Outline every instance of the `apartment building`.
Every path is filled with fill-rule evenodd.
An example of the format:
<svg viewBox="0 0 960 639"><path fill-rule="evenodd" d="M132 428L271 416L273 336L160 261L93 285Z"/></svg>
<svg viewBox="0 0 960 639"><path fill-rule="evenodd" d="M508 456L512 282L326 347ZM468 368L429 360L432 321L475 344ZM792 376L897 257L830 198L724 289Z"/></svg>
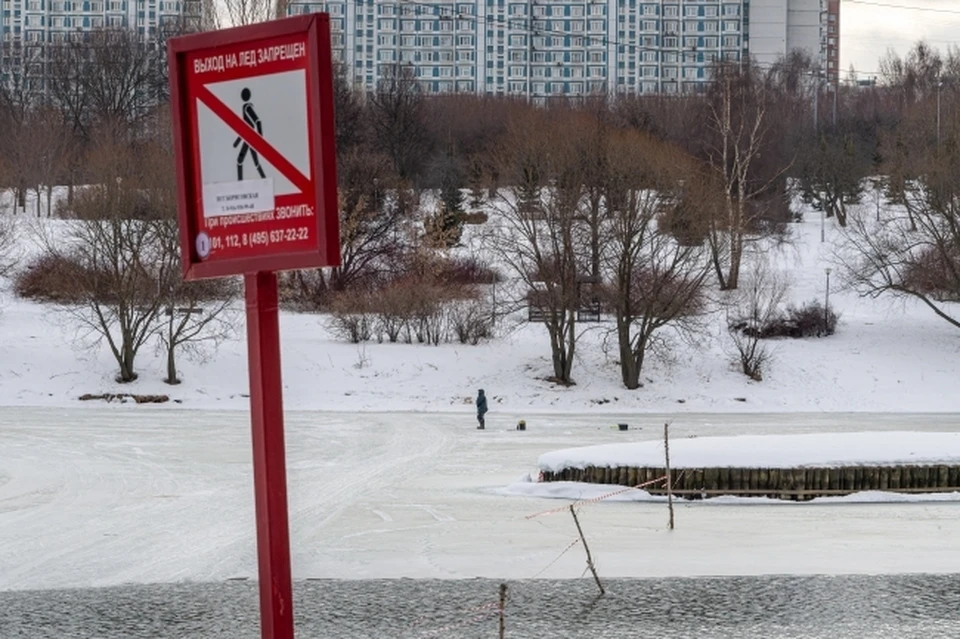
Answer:
<svg viewBox="0 0 960 639"><path fill-rule="evenodd" d="M0 0L0 81L6 83L29 82L31 90L43 90L43 63L47 47L96 29L112 28L130 29L146 42L155 42L160 46L168 35L199 29L201 10L201 0Z"/></svg>
<svg viewBox="0 0 960 639"><path fill-rule="evenodd" d="M839 10L839 0L476 0L469 2L453 0L289 0L288 13L328 12L331 17L335 57L345 63L355 86L373 90L384 71L398 64L411 68L425 91L524 96L538 101L557 96L576 96L599 91L626 94L697 92L709 79L709 67L716 59L739 60L748 54L764 65L795 48L807 50L825 69L830 58L827 36L829 5Z"/></svg>
<svg viewBox="0 0 960 639"><path fill-rule="evenodd" d="M199 2L195 0L0 0L0 40L5 41L21 41L25 43L54 42L63 41L71 32L86 31L106 27L131 29L145 38L150 38L181 28L188 18L199 17Z"/></svg>

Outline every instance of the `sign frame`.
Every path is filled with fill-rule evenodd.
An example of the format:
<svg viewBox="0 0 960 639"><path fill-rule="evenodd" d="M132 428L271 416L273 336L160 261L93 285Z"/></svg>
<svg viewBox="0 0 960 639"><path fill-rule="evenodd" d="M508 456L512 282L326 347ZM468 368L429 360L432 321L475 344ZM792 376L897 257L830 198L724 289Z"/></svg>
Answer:
<svg viewBox="0 0 960 639"><path fill-rule="evenodd" d="M257 24L172 38L168 42L168 61L174 149L177 160L178 212L182 271L185 281L260 272L316 268L339 265L340 259L339 221L337 194L331 41L328 14L314 13ZM198 51L245 44L269 44L269 40L297 35L306 35L307 122L314 132L309 144L313 192L308 196L314 208L317 246L308 250L279 249L266 254L208 261L199 254L196 241L203 212L199 140L194 134L198 112L197 100L191 100L188 85L192 76L187 64L187 55ZM259 75L253 69L248 77L255 78Z"/></svg>

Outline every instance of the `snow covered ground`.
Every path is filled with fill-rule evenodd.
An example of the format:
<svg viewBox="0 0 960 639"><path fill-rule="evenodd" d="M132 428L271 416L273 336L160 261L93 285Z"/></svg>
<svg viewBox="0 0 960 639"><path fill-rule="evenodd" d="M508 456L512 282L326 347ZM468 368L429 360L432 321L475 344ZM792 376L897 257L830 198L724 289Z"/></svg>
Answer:
<svg viewBox="0 0 960 639"><path fill-rule="evenodd" d="M611 322L586 326L573 369L576 386L563 389L544 380L552 374L547 336L542 326L513 323L497 340L478 346L457 345L348 344L331 337L325 316L284 312L281 319L285 405L294 410L470 412L477 388L485 388L494 410L570 413L659 412L960 412L960 395L955 391L960 374L960 332L918 304L863 299L839 289L835 268L829 305L842 315L836 336L773 342L774 360L761 383L750 381L735 368L721 313L708 317L708 331L695 345L675 340L671 353L645 363L642 389L627 392L620 383L615 348L607 355L603 348ZM45 306L15 299L8 290L0 294L0 405L73 406L80 394L109 392L166 393L186 407L210 409L246 409L247 401L246 348L241 320L237 335L201 361L180 360L184 383L174 389L164 384L165 359L149 346L138 356L139 381L126 386L114 383L115 366L105 344L92 348L70 319ZM832 243L821 244L818 215L809 211L805 222L791 225L795 243L773 257L792 284L787 298L796 303L825 298L825 267L832 263ZM27 240L21 262L34 249Z"/></svg>

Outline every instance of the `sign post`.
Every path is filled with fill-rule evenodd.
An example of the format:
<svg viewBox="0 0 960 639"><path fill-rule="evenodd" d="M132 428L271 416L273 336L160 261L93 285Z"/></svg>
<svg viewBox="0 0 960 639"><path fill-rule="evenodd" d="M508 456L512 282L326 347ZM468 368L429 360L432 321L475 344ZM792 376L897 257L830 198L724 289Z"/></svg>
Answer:
<svg viewBox="0 0 960 639"><path fill-rule="evenodd" d="M333 121L332 74L329 22L327 14L312 14L255 25L173 38L168 42L174 138L177 161L179 227L183 273L186 280L243 275L245 285L261 624L263 639L293 639L293 612L287 500L276 271L339 265L340 260Z"/></svg>

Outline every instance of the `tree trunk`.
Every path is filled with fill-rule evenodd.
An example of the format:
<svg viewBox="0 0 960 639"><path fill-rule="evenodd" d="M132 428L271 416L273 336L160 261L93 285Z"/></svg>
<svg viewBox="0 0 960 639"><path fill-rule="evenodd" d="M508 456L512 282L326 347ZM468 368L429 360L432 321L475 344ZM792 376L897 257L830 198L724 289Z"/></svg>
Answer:
<svg viewBox="0 0 960 639"><path fill-rule="evenodd" d="M634 362L634 367L636 371L637 381L638 386L640 385L639 378L642 371L642 367L645 360L646 349L649 337L649 333L645 335L641 334L638 339L632 354L632 358Z"/></svg>
<svg viewBox="0 0 960 639"><path fill-rule="evenodd" d="M711 254L711 259L719 284L720 290L726 290L727 286L726 279L724 275L722 265L720 260L719 245L712 236L709 242Z"/></svg>
<svg viewBox="0 0 960 639"><path fill-rule="evenodd" d="M119 363L120 369L117 381L121 383L128 383L136 380L138 377L133 368L133 364L132 360L128 360L124 356Z"/></svg>
<svg viewBox="0 0 960 639"><path fill-rule="evenodd" d="M847 227L847 214L845 206L841 199L838 203L836 210L837 216L837 221L841 227Z"/></svg>
<svg viewBox="0 0 960 639"><path fill-rule="evenodd" d="M837 202L836 198L828 195L825 199L824 205L825 217L828 218L834 217L836 210L837 206Z"/></svg>
<svg viewBox="0 0 960 639"><path fill-rule="evenodd" d="M730 261L725 290L734 290L738 288L739 274L741 264L743 249L743 237L738 233L731 233Z"/></svg>
<svg viewBox="0 0 960 639"><path fill-rule="evenodd" d="M640 387L639 378L639 370L636 366L631 347L630 332L630 324L619 317L617 319L618 342L622 380L625 387L630 390L634 390Z"/></svg>
<svg viewBox="0 0 960 639"><path fill-rule="evenodd" d="M168 384L173 385L179 384L180 381L177 375L175 360L175 355L176 345L174 341L170 340L167 347L167 377L164 381Z"/></svg>
<svg viewBox="0 0 960 639"><path fill-rule="evenodd" d="M591 239L590 245L591 249L591 276L595 284L600 281L600 231L599 227L600 223L600 197L591 197L590 205L591 209L590 215Z"/></svg>
<svg viewBox="0 0 960 639"><path fill-rule="evenodd" d="M125 335L121 349L121 356L118 363L120 369L117 381L123 383L128 383L137 379L137 375L134 368L135 352L127 337Z"/></svg>
<svg viewBox="0 0 960 639"><path fill-rule="evenodd" d="M48 185L46 189L47 209L48 217L52 216L52 188L54 187Z"/></svg>
<svg viewBox="0 0 960 639"><path fill-rule="evenodd" d="M570 322L558 322L548 321L547 326L551 341L552 360L554 375L557 381L566 384L570 384L572 380L572 365L574 350L574 343L575 336L573 331L574 327ZM562 310L558 312L566 314L566 311Z"/></svg>
<svg viewBox="0 0 960 639"><path fill-rule="evenodd" d="M563 379L565 383L572 384L572 367L574 359L576 341L575 324L577 310L573 309L568 312L567 322L566 347L565 351L566 357Z"/></svg>
<svg viewBox="0 0 960 639"><path fill-rule="evenodd" d="M42 202L41 193L41 189L39 185L34 188L37 196L36 201L36 212L37 218L40 218L42 213L41 208Z"/></svg>

